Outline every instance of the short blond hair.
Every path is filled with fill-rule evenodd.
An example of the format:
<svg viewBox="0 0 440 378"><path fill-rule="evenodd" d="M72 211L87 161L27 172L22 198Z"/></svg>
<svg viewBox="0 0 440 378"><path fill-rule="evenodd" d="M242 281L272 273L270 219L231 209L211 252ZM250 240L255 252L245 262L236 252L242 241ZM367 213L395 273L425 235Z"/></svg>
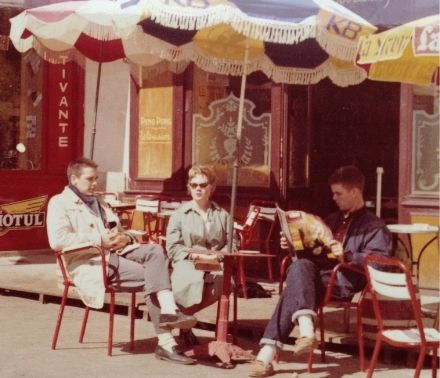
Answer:
<svg viewBox="0 0 440 378"><path fill-rule="evenodd" d="M190 183L193 178L198 175L203 175L207 177L208 181L208 182L214 190L216 186L217 177L216 176L212 168L208 166L198 165L193 165L190 169L188 173L188 178L187 185L189 186Z"/></svg>

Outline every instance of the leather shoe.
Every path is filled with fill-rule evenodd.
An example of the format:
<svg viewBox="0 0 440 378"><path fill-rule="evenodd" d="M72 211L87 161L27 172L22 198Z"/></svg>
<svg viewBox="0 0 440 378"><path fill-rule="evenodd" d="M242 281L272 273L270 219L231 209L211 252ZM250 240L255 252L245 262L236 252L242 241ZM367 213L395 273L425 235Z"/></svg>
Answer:
<svg viewBox="0 0 440 378"><path fill-rule="evenodd" d="M181 311L177 310L175 314L160 314L159 325L162 328L172 328L189 329L195 326L198 320L193 316L183 314Z"/></svg>
<svg viewBox="0 0 440 378"><path fill-rule="evenodd" d="M158 345L156 348L155 353L155 357L160 360L164 360L170 362L178 364L183 364L188 365L197 363L195 362L197 361L193 359L184 355L183 353L178 350L176 346L172 346L172 352L170 352L162 347Z"/></svg>

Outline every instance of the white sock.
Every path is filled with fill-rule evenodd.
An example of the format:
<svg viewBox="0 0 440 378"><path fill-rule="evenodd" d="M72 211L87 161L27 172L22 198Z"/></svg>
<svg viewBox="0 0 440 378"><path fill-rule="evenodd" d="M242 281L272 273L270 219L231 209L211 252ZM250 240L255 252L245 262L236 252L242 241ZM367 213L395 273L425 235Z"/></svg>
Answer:
<svg viewBox="0 0 440 378"><path fill-rule="evenodd" d="M177 344L171 332L167 332L165 333L161 333L157 335L158 337L158 345L160 346L169 352L172 352L172 347L177 345Z"/></svg>
<svg viewBox="0 0 440 378"><path fill-rule="evenodd" d="M299 331L300 337L314 337L314 324L313 319L311 315L299 315L297 319L299 327Z"/></svg>
<svg viewBox="0 0 440 378"><path fill-rule="evenodd" d="M264 344L264 345L260 350L256 358L256 359L265 363L271 363L274 359L277 349L275 345L271 344Z"/></svg>
<svg viewBox="0 0 440 378"><path fill-rule="evenodd" d="M174 299L173 293L169 290L162 290L156 293L157 297L157 298L161 308L161 313L164 314L176 314L177 306Z"/></svg>

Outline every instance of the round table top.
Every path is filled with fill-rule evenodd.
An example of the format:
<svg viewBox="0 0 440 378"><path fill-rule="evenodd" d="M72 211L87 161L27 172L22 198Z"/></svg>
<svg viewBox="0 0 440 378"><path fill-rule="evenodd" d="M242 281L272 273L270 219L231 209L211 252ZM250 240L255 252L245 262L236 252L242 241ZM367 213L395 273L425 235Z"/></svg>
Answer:
<svg viewBox="0 0 440 378"><path fill-rule="evenodd" d="M414 223L416 224L391 224L387 225L387 227L391 233L405 233L409 234L428 233L435 233L439 231L439 227L437 226L426 224L418 223Z"/></svg>

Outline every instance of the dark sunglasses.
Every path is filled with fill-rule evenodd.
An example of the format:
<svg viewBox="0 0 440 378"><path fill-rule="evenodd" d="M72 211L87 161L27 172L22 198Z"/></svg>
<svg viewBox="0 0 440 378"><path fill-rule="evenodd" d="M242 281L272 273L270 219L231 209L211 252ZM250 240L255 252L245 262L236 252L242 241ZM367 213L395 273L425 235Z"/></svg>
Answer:
<svg viewBox="0 0 440 378"><path fill-rule="evenodd" d="M195 188L199 187L203 189L205 188L210 184L205 182L206 183L189 183L189 186L193 189L197 189Z"/></svg>

